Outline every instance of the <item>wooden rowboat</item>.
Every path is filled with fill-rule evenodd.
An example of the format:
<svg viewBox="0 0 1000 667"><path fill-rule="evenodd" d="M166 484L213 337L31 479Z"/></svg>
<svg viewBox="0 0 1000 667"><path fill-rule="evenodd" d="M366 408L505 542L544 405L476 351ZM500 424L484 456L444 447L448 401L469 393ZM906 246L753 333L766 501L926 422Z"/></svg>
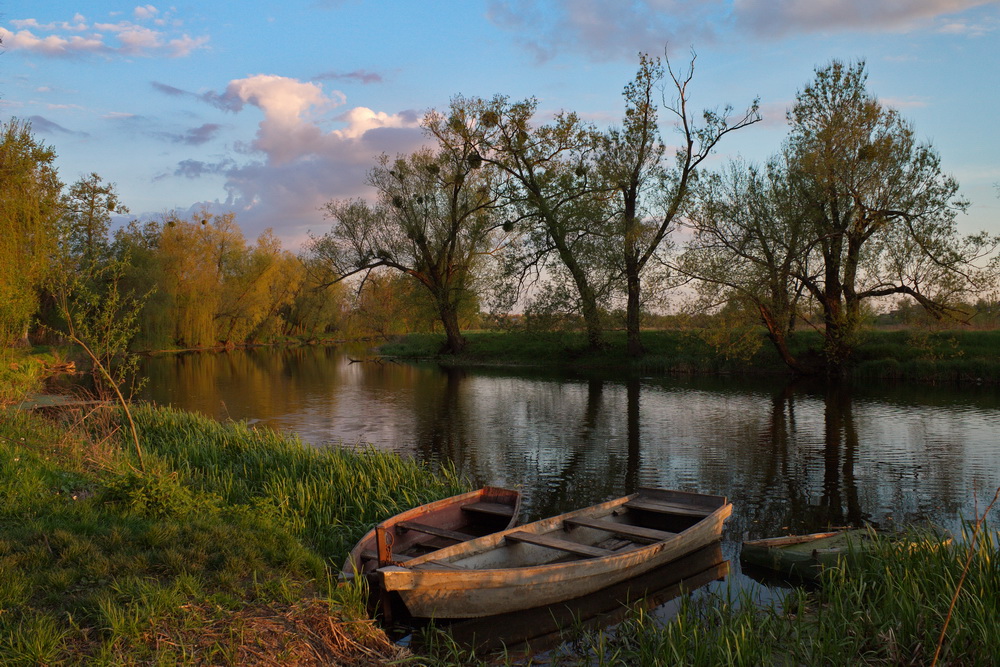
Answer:
<svg viewBox="0 0 1000 667"><path fill-rule="evenodd" d="M517 491L494 487L486 487L416 507L391 517L367 533L350 552L342 570L342 577L349 580L356 573L367 573L376 569L381 564L404 562L415 557L432 553L444 547L509 528L516 523L520 508L521 494Z"/></svg>
<svg viewBox="0 0 1000 667"><path fill-rule="evenodd" d="M742 544L741 561L748 564L807 579L817 578L824 568L836 565L838 561L862 553L871 543L871 533L865 529L840 529L831 531L801 535L794 535L746 541Z"/></svg>
<svg viewBox="0 0 1000 667"><path fill-rule="evenodd" d="M581 597L668 564L721 538L721 528L733 509L725 497L655 489L640 489L638 493L447 547L432 554L409 559L400 564L382 567L375 572L376 583L383 592L398 595L410 615L421 618L474 618L529 609Z"/></svg>

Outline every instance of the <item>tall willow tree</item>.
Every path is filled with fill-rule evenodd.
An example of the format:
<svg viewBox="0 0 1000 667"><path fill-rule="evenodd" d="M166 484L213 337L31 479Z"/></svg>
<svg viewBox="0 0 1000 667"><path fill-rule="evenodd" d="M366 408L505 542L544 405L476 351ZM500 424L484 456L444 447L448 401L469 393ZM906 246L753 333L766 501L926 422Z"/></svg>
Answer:
<svg viewBox="0 0 1000 667"><path fill-rule="evenodd" d="M5 347L26 338L28 325L38 306L38 290L45 280L57 248L61 185L53 165L55 154L52 148L35 140L28 122L13 119L0 124L0 345Z"/></svg>
<svg viewBox="0 0 1000 667"><path fill-rule="evenodd" d="M188 222L171 215L163 225L158 251L162 255L164 280L162 287L172 298L170 319L174 327L173 338L178 345L190 347L211 347L219 343L216 327L216 316L221 309L225 271L244 250L245 241L232 213L217 216L203 211Z"/></svg>
<svg viewBox="0 0 1000 667"><path fill-rule="evenodd" d="M321 237L314 237L309 246L310 257L329 268L337 281L383 268L402 272L419 283L431 297L446 334L445 351L455 353L462 351L467 344L460 330L459 313L462 303L475 298L477 270L483 258L496 250L497 235L495 171L483 162L473 146L461 132L448 132L438 137L438 147L395 158L383 155L369 174L368 182L375 190L376 200L374 204L359 200L333 200L326 205L326 216L334 222L332 229Z"/></svg>

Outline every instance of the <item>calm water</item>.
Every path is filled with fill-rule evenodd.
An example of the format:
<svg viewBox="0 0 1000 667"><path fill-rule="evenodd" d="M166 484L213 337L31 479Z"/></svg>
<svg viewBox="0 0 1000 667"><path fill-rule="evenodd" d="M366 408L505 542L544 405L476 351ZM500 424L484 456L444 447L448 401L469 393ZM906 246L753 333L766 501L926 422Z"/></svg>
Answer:
<svg viewBox="0 0 1000 667"><path fill-rule="evenodd" d="M598 502L647 485L728 495L734 501L734 515L727 525L727 541L822 528L827 525L868 522L885 528L899 522L928 521L953 529L961 516L970 517L1000 484L1000 390L993 387L877 386L831 389L818 385L789 385L783 380L591 376L520 370L443 370L435 365L359 362L330 347L164 356L147 360L146 398L223 419L244 420L297 434L316 446L367 443L436 464L447 460L478 483L524 486L526 514L531 519Z"/></svg>

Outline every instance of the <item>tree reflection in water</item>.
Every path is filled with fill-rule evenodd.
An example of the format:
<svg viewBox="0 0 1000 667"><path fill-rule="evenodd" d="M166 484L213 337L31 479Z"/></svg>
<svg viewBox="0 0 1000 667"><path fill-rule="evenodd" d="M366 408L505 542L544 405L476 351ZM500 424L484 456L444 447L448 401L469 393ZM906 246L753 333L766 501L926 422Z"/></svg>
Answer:
<svg viewBox="0 0 1000 667"><path fill-rule="evenodd" d="M516 369L471 370L376 362L352 363L338 350L316 347L160 357L146 360L146 398L226 419L253 419L255 423L298 432L306 441L322 446L365 441L436 465L448 461L475 482L524 486L526 518L537 518L611 498L645 485L723 494L734 500L736 510L726 530L732 540L870 521L880 525L902 520L930 520L946 526L973 512L975 490L995 489L1000 481L1000 449L993 444L1000 427L1000 391L986 387L956 389L868 384L852 388L736 378L647 378Z"/></svg>

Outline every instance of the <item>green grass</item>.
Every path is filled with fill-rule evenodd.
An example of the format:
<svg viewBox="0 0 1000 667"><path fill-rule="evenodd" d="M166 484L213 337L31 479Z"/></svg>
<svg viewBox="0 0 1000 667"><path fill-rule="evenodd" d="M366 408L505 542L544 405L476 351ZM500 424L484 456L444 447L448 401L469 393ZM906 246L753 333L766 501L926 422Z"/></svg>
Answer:
<svg viewBox="0 0 1000 667"><path fill-rule="evenodd" d="M291 438L174 411L145 407L135 411L147 469L140 471L132 450L110 434L118 424L118 413L90 417L87 434L17 411L0 411L0 665L69 664L191 664L196 662L241 663L248 647L262 641L270 659L294 661L294 648L267 645L277 635L264 632L271 625L307 624L294 636L304 638L328 627L328 615L356 617L363 612L360 590L337 589L335 577L350 545L374 522L409 506L454 493L461 487L447 471L439 474L390 454L311 448ZM365 640L368 626L358 623L348 632Z"/></svg>
<svg viewBox="0 0 1000 667"><path fill-rule="evenodd" d="M440 356L443 336L431 334L413 334L383 345L379 350L386 356L408 359L434 359L451 365L515 365L630 370L639 372L709 374L786 374L790 373L761 331L761 345L749 358L727 356L704 341L695 330L654 330L643 332L644 356L633 359L627 354L625 332L619 331L607 332L605 349L596 352L587 349L584 334L577 332L470 332L465 334L469 344L466 351L454 357ZM943 382L1000 382L1000 331L901 331L865 330L851 365L854 379L895 379ZM790 338L789 349L801 361L819 360L823 340L816 331L799 331Z"/></svg>
<svg viewBox="0 0 1000 667"><path fill-rule="evenodd" d="M741 666L774 665L932 665L941 632L970 550L968 537L948 546L926 531L915 531L898 541L876 537L871 554L826 570L817 589L796 589L780 603L757 604L747 592L728 589L682 600L678 614L664 624L639 607L632 610L628 619L611 630L567 634L568 642L550 656L551 664L585 664L597 667L635 667L667 665ZM971 554L970 566L945 634L938 665L986 666L995 665L1000 652L1000 635L993 630L1000 610L1000 567L997 534L985 531ZM447 636L439 633L429 648L428 664L526 664L517 658L476 655L448 641Z"/></svg>
<svg viewBox="0 0 1000 667"><path fill-rule="evenodd" d="M46 366L56 361L55 356L50 352L42 350L33 350L29 348L0 348L0 406L18 402L27 394L41 390L46 373Z"/></svg>

